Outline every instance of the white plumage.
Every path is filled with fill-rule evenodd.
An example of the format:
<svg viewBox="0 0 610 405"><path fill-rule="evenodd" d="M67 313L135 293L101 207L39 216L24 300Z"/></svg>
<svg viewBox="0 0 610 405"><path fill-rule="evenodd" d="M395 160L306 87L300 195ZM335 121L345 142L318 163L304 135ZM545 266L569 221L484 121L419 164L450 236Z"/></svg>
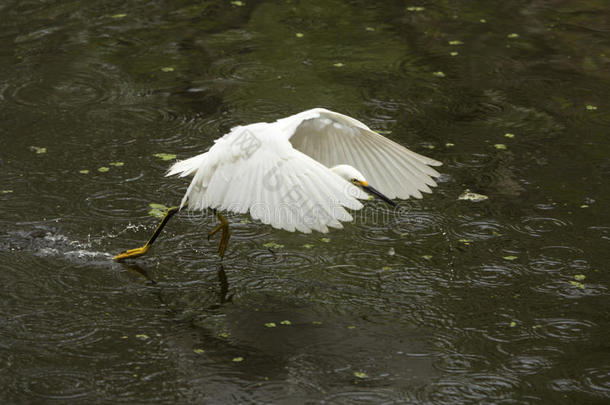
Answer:
<svg viewBox="0 0 610 405"><path fill-rule="evenodd" d="M328 232L328 227L342 228L341 222L351 221L352 217L346 209L357 210L363 207L358 200L369 198L364 191L349 181L353 180L374 185L389 198L422 198L421 192L430 192L439 173L431 167L442 163L413 152L373 131L364 124L350 117L321 108L316 108L270 123L258 123L232 128L230 132L217 140L207 152L174 164L166 175L194 176L180 205L199 211L208 208L241 213L249 212L251 217L275 228L308 233L312 231Z"/></svg>

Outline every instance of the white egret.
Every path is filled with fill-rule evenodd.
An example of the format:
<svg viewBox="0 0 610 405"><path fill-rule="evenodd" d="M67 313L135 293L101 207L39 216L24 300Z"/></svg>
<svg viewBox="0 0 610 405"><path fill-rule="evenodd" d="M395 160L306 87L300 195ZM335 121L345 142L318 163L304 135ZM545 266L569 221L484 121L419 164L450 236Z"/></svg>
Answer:
<svg viewBox="0 0 610 405"><path fill-rule="evenodd" d="M170 208L152 236L144 246L123 252L114 257L115 261L136 257L146 253L170 218L184 207L194 210L213 209L220 221L219 225L209 233L208 239L222 229L219 252L223 258L230 236L229 224L219 211L229 211L243 214L249 212L252 218L279 229L309 233L313 230L326 233L329 228L342 228L341 222L352 221L352 217L346 209L357 210L364 207L358 199L367 199L369 193L393 205L392 199L422 198L422 192L429 193L436 184L433 178L440 174L430 166L440 166L440 162L418 154L382 136L354 118L321 108L315 108L269 123L257 123L232 128L230 132L219 138L207 152L176 163L169 169L167 175L194 176L179 206ZM380 190L374 189L369 182Z"/></svg>

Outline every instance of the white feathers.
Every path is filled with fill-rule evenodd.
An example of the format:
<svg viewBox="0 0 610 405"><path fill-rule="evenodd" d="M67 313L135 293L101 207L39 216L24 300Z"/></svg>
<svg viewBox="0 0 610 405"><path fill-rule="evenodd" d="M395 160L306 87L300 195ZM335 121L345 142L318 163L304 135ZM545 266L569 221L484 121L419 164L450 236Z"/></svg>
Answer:
<svg viewBox="0 0 610 405"><path fill-rule="evenodd" d="M328 167L343 164L347 164L356 168L363 174L367 181L388 197L405 199L410 197L421 198L421 192L431 192L430 187L437 186L432 177L438 177L439 173L429 166L438 166L442 163L413 152L373 131L364 124L352 118L324 109L316 109L297 114L302 123L291 127L290 141L294 147ZM291 116L283 120L291 120Z"/></svg>
<svg viewBox="0 0 610 405"><path fill-rule="evenodd" d="M391 198L421 197L420 191L430 192L429 186L437 185L432 178L439 174L428 165L441 165L437 161L421 156L370 130L367 126L352 118L323 109L313 109L270 123L259 123L236 127L215 142L208 152L174 164L166 175L194 176L180 205L197 210L210 208L241 213L249 212L253 218L277 228L308 233L314 230L327 233L329 227L342 228L341 222L351 221L352 217L346 209L359 210L363 205L357 200L367 198L367 194L328 168L342 163L352 166L358 174Z"/></svg>

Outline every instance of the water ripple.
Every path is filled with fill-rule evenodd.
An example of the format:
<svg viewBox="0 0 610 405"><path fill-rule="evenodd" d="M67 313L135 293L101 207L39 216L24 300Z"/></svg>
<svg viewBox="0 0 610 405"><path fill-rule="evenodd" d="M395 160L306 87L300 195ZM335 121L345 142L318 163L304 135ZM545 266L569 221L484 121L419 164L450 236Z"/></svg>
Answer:
<svg viewBox="0 0 610 405"><path fill-rule="evenodd" d="M540 326L534 329L534 334L541 338L550 338L565 342L583 341L589 338L593 328L596 326L593 322L582 320L563 318L546 318L537 321Z"/></svg>
<svg viewBox="0 0 610 405"><path fill-rule="evenodd" d="M553 362L541 356L513 356L503 366L508 372L529 375L533 375L538 374L552 367Z"/></svg>
<svg viewBox="0 0 610 405"><path fill-rule="evenodd" d="M435 367L442 371L453 374L463 374L468 372L474 368L488 368L490 361L483 356L474 354L456 353L446 354L441 355L440 359L435 362Z"/></svg>
<svg viewBox="0 0 610 405"><path fill-rule="evenodd" d="M456 239L486 240L496 238L497 236L505 233L503 225L494 220L488 219L484 220L472 220L465 222L463 222L450 231Z"/></svg>
<svg viewBox="0 0 610 405"><path fill-rule="evenodd" d="M111 103L121 102L138 97L132 91L127 83L123 81L116 75L115 68L110 65L92 63L85 70L84 66L75 66L69 71L57 76L52 80L30 76L21 80L28 80L13 84L4 90L4 98L18 104L30 107L50 106L62 108L74 108L89 105L96 105L102 103Z"/></svg>
<svg viewBox="0 0 610 405"><path fill-rule="evenodd" d="M319 262L316 258L311 255L298 251L289 251L269 249L265 251L258 250L250 253L247 258L251 265L264 268L270 266L271 266L275 269L283 270L281 269L305 269L314 264Z"/></svg>
<svg viewBox="0 0 610 405"><path fill-rule="evenodd" d="M447 378L441 380L437 382L435 392L431 396L435 404L462 402L466 399L467 400L480 402L492 398L499 399L507 397L519 386L520 382L516 377L503 374L494 374L470 373L464 375Z"/></svg>
<svg viewBox="0 0 610 405"><path fill-rule="evenodd" d="M25 394L42 399L67 401L87 397L94 391L94 385L92 376L87 373L82 371L47 370L30 373L21 384Z"/></svg>
<svg viewBox="0 0 610 405"><path fill-rule="evenodd" d="M584 371L583 376L584 382L586 386L592 393L608 398L610 398L610 367L606 365L598 368L589 368Z"/></svg>
<svg viewBox="0 0 610 405"><path fill-rule="evenodd" d="M556 218L546 217L526 217L520 223L513 226L516 231L534 237L542 237L552 232L558 232L563 228L565 228L571 225L569 222Z"/></svg>

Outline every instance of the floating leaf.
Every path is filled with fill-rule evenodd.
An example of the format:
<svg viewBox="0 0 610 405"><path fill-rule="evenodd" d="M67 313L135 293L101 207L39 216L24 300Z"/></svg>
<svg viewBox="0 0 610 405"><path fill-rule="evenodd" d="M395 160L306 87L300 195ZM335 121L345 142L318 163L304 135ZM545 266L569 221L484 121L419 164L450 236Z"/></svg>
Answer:
<svg viewBox="0 0 610 405"><path fill-rule="evenodd" d="M161 71L166 72L173 72L175 70L174 67L163 67L162 66Z"/></svg>
<svg viewBox="0 0 610 405"><path fill-rule="evenodd" d="M109 171L111 169L107 167L101 167L97 169L98 171L99 172L104 173Z"/></svg>
<svg viewBox="0 0 610 405"><path fill-rule="evenodd" d="M305 35L304 34L299 32L295 34L297 38L301 38Z"/></svg>
<svg viewBox="0 0 610 405"><path fill-rule="evenodd" d="M350 325L346 328L349 329L354 329L357 327L353 325Z"/></svg>
<svg viewBox="0 0 610 405"><path fill-rule="evenodd" d="M268 322L270 323L265 323L264 325L269 328L273 328L277 326L276 325L274 322Z"/></svg>
<svg viewBox="0 0 610 405"><path fill-rule="evenodd" d="M513 261L517 259L519 257L510 255L508 256L504 256L503 258L504 260Z"/></svg>
<svg viewBox="0 0 610 405"><path fill-rule="evenodd" d="M204 349L200 349L198 348L193 350L194 352L194 353L198 354L202 354L206 351Z"/></svg>
<svg viewBox="0 0 610 405"><path fill-rule="evenodd" d="M585 204L584 204L579 207L581 208L589 208L589 205Z"/></svg>
<svg viewBox="0 0 610 405"><path fill-rule="evenodd" d="M174 159L178 156L174 154L164 153L156 153L158 154L154 154L154 156L163 160L166 161Z"/></svg>
<svg viewBox="0 0 610 405"><path fill-rule="evenodd" d="M452 51L454 52L450 52L450 56L457 56L460 54L456 51Z"/></svg>
<svg viewBox="0 0 610 405"><path fill-rule="evenodd" d="M110 162L109 165L111 166L120 167L124 166L125 163L123 162L118 161L116 162Z"/></svg>
<svg viewBox="0 0 610 405"><path fill-rule="evenodd" d="M150 337L148 335L144 334L137 334L134 336L138 339L143 340L148 340Z"/></svg>
<svg viewBox="0 0 610 405"><path fill-rule="evenodd" d="M583 283L576 281L574 281L570 280L569 282L572 286L577 287L583 289L585 288L585 285Z"/></svg>
<svg viewBox="0 0 610 405"><path fill-rule="evenodd" d="M458 40L451 40L453 41L449 41L448 44L454 46L461 45L465 44L462 41Z"/></svg>
<svg viewBox="0 0 610 405"><path fill-rule="evenodd" d="M236 357L231 360L234 362L241 362L245 359L242 357Z"/></svg>
<svg viewBox="0 0 610 405"><path fill-rule="evenodd" d="M343 67L344 65L343 63L339 62L338 63L334 63L333 66L336 67Z"/></svg>
<svg viewBox="0 0 610 405"><path fill-rule="evenodd" d="M30 150L31 150L38 154L43 154L47 152L47 148L45 147L30 146Z"/></svg>
<svg viewBox="0 0 610 405"><path fill-rule="evenodd" d="M315 245L311 244L308 243L303 245L301 246L307 249L310 249Z"/></svg>
<svg viewBox="0 0 610 405"><path fill-rule="evenodd" d="M582 281L585 280L586 276L583 274L576 274L575 276L574 274L574 279L578 281Z"/></svg>
<svg viewBox="0 0 610 405"><path fill-rule="evenodd" d="M598 109L598 107L594 105L588 104L585 108L590 111L593 111Z"/></svg>
<svg viewBox="0 0 610 405"><path fill-rule="evenodd" d="M507 138L510 138L511 139L515 137L515 135L511 133L506 133L503 135Z"/></svg>
<svg viewBox="0 0 610 405"><path fill-rule="evenodd" d="M511 321L509 325L511 328L516 326L518 324L514 321Z"/></svg>
<svg viewBox="0 0 610 405"><path fill-rule="evenodd" d="M510 33L512 34L508 34L507 37L512 39L519 38L519 34L515 33Z"/></svg>
<svg viewBox="0 0 610 405"><path fill-rule="evenodd" d="M372 32L376 30L375 29L374 27L366 27L366 29L365 27L366 31Z"/></svg>
<svg viewBox="0 0 610 405"><path fill-rule="evenodd" d="M363 379L368 377L366 373L362 372L357 372L357 371L353 373L355 377L362 379Z"/></svg>
<svg viewBox="0 0 610 405"><path fill-rule="evenodd" d="M316 325L320 325L323 323L320 321L312 321L312 324Z"/></svg>
<svg viewBox="0 0 610 405"><path fill-rule="evenodd" d="M228 338L229 334L228 332L222 332L217 335L221 338Z"/></svg>
<svg viewBox="0 0 610 405"><path fill-rule="evenodd" d="M494 144L494 147L499 150L506 150L507 148L508 147L504 144Z"/></svg>
<svg viewBox="0 0 610 405"><path fill-rule="evenodd" d="M420 6L409 6L411 7L407 7L407 10L411 12L421 12L425 10L425 8Z"/></svg>
<svg viewBox="0 0 610 405"><path fill-rule="evenodd" d="M273 242L269 242L262 245L265 247L271 249L280 249L284 247L284 245Z"/></svg>
<svg viewBox="0 0 610 405"><path fill-rule="evenodd" d="M237 6L245 6L245 3L241 1L237 0L233 1L231 1L231 4Z"/></svg>
<svg viewBox="0 0 610 405"><path fill-rule="evenodd" d="M84 174L88 174L90 171L87 169L83 169L78 171L80 172L78 173Z"/></svg>
<svg viewBox="0 0 610 405"><path fill-rule="evenodd" d="M482 23L486 23L487 22L486 19L480 19L479 22Z"/></svg>
<svg viewBox="0 0 610 405"><path fill-rule="evenodd" d="M481 201L487 200L489 197L485 195L472 192L470 190L466 189L458 198L458 200L464 200L476 202Z"/></svg>
<svg viewBox="0 0 610 405"><path fill-rule="evenodd" d="M113 18L118 19L123 18L127 16L128 15L124 13L120 13L118 14L112 15L111 18Z"/></svg>
<svg viewBox="0 0 610 405"><path fill-rule="evenodd" d="M320 239L322 241L320 242L328 243L331 241L329 240L331 239L324 237Z"/></svg>
<svg viewBox="0 0 610 405"><path fill-rule="evenodd" d="M443 78L447 76L443 73L445 72L439 71L435 71L437 72L433 72L433 75L436 77Z"/></svg>
<svg viewBox="0 0 610 405"><path fill-rule="evenodd" d="M252 222L250 220L246 218L247 219L243 219L239 222L243 224L248 224Z"/></svg>
<svg viewBox="0 0 610 405"><path fill-rule="evenodd" d="M448 147L452 147L456 145L453 143L446 143L445 146Z"/></svg>
<svg viewBox="0 0 610 405"><path fill-rule="evenodd" d="M434 257L431 255L422 255L421 257L426 260L430 260Z"/></svg>
<svg viewBox="0 0 610 405"><path fill-rule="evenodd" d="M383 266L382 269L383 271L387 271L391 270L391 267L389 266Z"/></svg>
<svg viewBox="0 0 610 405"><path fill-rule="evenodd" d="M151 203L148 205L152 208L151 209L147 214L158 218L162 218L164 217L166 212L169 208L163 204Z"/></svg>
<svg viewBox="0 0 610 405"><path fill-rule="evenodd" d="M466 244L470 244L474 241L472 239L468 239L462 238L463 239L459 239L459 242Z"/></svg>
<svg viewBox="0 0 610 405"><path fill-rule="evenodd" d="M280 322L280 324L285 325L290 325L292 324L291 321L287 320L284 320Z"/></svg>

